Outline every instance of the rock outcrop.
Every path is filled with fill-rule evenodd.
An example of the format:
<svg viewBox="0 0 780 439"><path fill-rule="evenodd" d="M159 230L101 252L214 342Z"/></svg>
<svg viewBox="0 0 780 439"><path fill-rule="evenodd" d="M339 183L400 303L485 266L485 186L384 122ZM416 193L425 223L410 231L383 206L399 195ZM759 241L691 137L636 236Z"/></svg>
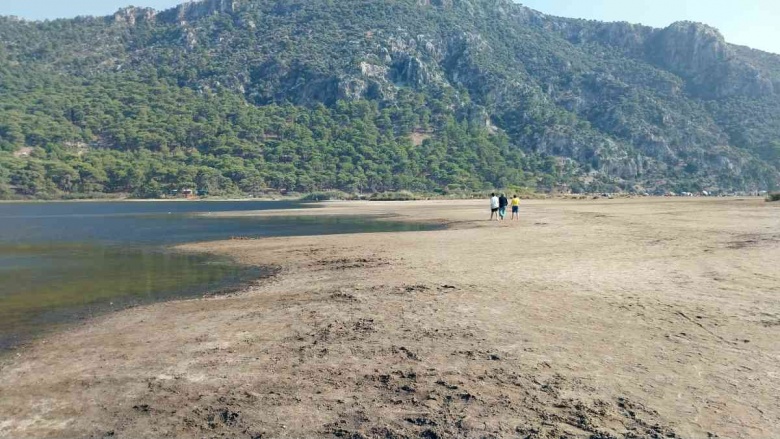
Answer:
<svg viewBox="0 0 780 439"><path fill-rule="evenodd" d="M237 11L241 4L249 0L201 0L199 1L189 1L160 14L162 18L168 21L182 23L193 21L216 14L223 13L233 13Z"/></svg>
<svg viewBox="0 0 780 439"><path fill-rule="evenodd" d="M157 13L154 9L150 8L127 7L121 9L114 14L112 18L115 23L126 24L132 26L136 25L137 22L144 21L151 21L156 17Z"/></svg>

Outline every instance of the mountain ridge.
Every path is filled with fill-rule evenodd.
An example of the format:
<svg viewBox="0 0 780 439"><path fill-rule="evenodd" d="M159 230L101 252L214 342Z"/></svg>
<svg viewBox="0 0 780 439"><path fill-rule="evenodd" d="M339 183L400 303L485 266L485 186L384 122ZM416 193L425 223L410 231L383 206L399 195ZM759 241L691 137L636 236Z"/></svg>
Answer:
<svg viewBox="0 0 780 439"><path fill-rule="evenodd" d="M545 191L563 185L580 190L606 189L632 191L772 189L780 180L780 56L727 43L718 30L700 23L678 22L662 29L620 22L610 23L549 16L506 0L375 0L364 2L237 0L204 0L157 12L149 8L124 8L109 16L45 22L18 22L0 18L0 61L82 82L86 79L161 81L176 89L230 94L259 109L289 103L305 112L322 105L336 112L344 102L374 102L374 126L383 111L405 106L416 114L390 117L391 124L377 129L400 145L414 131L427 133L430 141L446 149L445 120L468 124L477 136L501 145L500 166L521 167L523 178L498 178L495 174L464 177L464 166L451 166L445 153L440 164L451 168L447 176L431 178L431 170L414 170L414 186L369 184L360 190L482 188L504 184L535 186ZM79 133L82 142L100 144L102 149L128 151L127 145L108 139L106 124ZM187 149L185 137L163 129L170 149ZM280 188L261 176L266 188L306 190L331 188L329 183ZM262 174L280 164L264 156L264 162L246 165ZM32 146L27 135L7 151ZM59 147L50 143L43 147L47 155ZM237 180L229 191L243 190ZM356 159L364 174L369 166ZM389 155L372 159L383 163ZM169 179L162 186L179 184ZM328 148L314 142L312 148Z"/></svg>

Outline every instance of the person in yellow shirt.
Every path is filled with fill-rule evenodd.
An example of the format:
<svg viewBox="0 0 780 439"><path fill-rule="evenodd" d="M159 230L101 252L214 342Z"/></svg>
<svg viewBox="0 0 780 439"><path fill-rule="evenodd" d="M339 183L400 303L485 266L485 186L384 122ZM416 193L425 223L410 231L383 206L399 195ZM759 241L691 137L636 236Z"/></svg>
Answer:
<svg viewBox="0 0 780 439"><path fill-rule="evenodd" d="M514 195L511 201L512 213L512 215L511 220L515 220L515 219L519 221L519 210L520 200L518 196Z"/></svg>

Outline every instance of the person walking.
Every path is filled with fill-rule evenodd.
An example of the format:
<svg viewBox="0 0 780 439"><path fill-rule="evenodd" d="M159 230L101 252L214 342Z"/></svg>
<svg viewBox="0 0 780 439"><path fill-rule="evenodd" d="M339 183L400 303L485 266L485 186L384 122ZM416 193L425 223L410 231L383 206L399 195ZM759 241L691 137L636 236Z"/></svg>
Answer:
<svg viewBox="0 0 780 439"><path fill-rule="evenodd" d="M500 197L499 198L499 217L502 222L505 219L506 211L508 204L508 200L505 194L502 193Z"/></svg>
<svg viewBox="0 0 780 439"><path fill-rule="evenodd" d="M499 199L494 192L491 195L491 199L490 203L491 211L490 221L493 221L494 215L497 222L499 220L498 216L499 206Z"/></svg>
<svg viewBox="0 0 780 439"><path fill-rule="evenodd" d="M512 220L518 220L519 222L519 210L520 200L518 196L514 195L511 201L512 213L511 221Z"/></svg>

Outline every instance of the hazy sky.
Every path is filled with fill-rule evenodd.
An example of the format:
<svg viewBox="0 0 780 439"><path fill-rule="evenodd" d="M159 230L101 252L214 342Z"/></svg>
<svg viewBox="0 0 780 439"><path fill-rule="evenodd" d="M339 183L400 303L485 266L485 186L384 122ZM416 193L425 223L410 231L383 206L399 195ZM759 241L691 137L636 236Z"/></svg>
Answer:
<svg viewBox="0 0 780 439"><path fill-rule="evenodd" d="M729 41L780 54L780 0L522 0L523 4L548 14L611 21L626 21L662 27L679 20L688 20L704 22L719 28ZM70 17L78 15L107 15L126 5L147 6L160 10L174 6L184 0L0 0L0 15L15 15L30 19Z"/></svg>

